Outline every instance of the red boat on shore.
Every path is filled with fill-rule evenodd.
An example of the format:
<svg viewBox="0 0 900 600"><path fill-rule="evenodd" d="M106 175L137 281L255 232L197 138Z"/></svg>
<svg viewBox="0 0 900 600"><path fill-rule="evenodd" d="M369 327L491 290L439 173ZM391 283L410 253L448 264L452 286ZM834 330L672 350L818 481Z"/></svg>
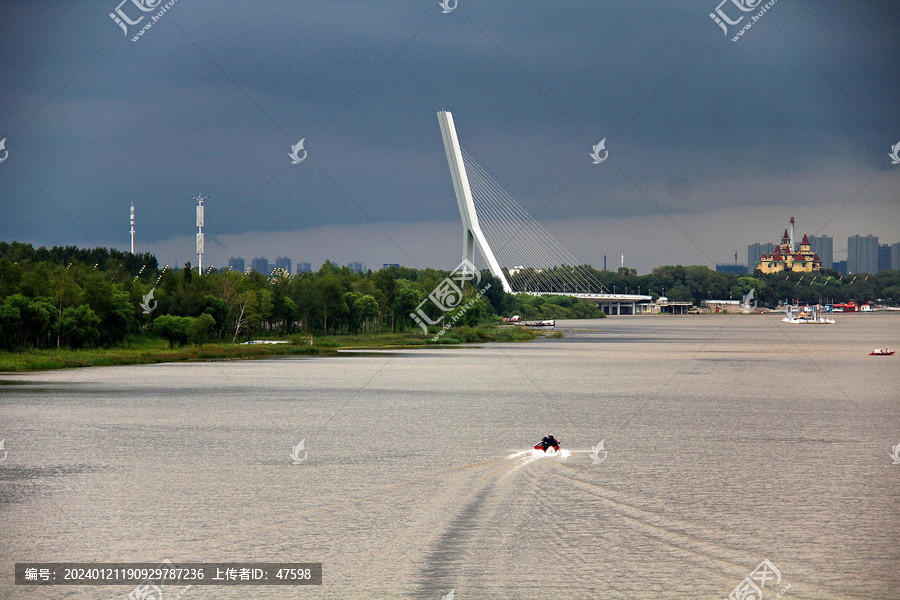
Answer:
<svg viewBox="0 0 900 600"><path fill-rule="evenodd" d="M833 305L833 312L852 313L858 312L858 306L853 302L851 301L843 304L839 303Z"/></svg>

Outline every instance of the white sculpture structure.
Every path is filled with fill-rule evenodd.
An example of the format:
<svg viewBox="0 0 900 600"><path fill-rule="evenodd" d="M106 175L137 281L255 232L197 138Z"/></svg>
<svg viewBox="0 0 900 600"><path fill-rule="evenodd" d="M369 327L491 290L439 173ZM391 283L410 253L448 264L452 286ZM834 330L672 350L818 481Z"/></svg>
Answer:
<svg viewBox="0 0 900 600"><path fill-rule="evenodd" d="M437 114L440 126L463 226L463 258L474 264L474 253L476 243L482 256L488 264L491 273L500 280L504 291L509 293L513 291L505 274L489 245L479 225L477 216L452 116L449 111L439 111Z"/></svg>

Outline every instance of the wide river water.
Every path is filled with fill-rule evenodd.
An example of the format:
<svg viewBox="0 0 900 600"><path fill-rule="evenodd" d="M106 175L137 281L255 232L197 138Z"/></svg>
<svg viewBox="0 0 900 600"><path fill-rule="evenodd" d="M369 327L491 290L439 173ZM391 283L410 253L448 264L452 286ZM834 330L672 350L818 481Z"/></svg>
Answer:
<svg viewBox="0 0 900 600"><path fill-rule="evenodd" d="M621 317L557 323L567 336L524 343L342 354L338 357L190 363L79 369L0 376L0 438L5 440L0 472L0 599L126 599L131 586L13 586L15 562L322 562L324 585L287 587L165 586L163 600L377 598L537 600L633 598L724 599L767 559L777 571L763 588L763 600L788 599L900 599L900 467L889 456L900 440L900 357L867 356L876 346L900 347L900 314L836 315L836 325L789 325L772 315ZM537 457L526 451L548 433L559 437L568 456ZM302 460L296 465L291 452L303 440Z"/></svg>

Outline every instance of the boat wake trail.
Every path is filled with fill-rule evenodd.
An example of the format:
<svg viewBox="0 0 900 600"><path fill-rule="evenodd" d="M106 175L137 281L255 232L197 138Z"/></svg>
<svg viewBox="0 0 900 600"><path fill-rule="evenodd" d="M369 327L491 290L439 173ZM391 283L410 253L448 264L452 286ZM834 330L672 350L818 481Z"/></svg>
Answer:
<svg viewBox="0 0 900 600"><path fill-rule="evenodd" d="M525 458L528 459L519 466L527 464L543 458L552 458L565 459L572 455L572 451L565 449L560 449L558 452L553 450L544 451L542 450L530 449L515 452L507 457L509 459L514 459Z"/></svg>

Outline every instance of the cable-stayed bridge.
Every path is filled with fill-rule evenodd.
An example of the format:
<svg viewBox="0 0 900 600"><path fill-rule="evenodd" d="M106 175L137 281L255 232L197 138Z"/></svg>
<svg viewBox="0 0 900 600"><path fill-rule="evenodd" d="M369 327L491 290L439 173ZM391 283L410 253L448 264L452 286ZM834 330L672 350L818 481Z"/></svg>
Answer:
<svg viewBox="0 0 900 600"><path fill-rule="evenodd" d="M464 150L460 147L452 116L448 111L439 111L438 117L463 226L463 258L474 264L474 254L476 246L494 276L498 278L506 292L572 296L596 302L608 314L636 313L640 303L649 303L653 298L645 295L611 294L588 265L581 264L526 211Z"/></svg>

